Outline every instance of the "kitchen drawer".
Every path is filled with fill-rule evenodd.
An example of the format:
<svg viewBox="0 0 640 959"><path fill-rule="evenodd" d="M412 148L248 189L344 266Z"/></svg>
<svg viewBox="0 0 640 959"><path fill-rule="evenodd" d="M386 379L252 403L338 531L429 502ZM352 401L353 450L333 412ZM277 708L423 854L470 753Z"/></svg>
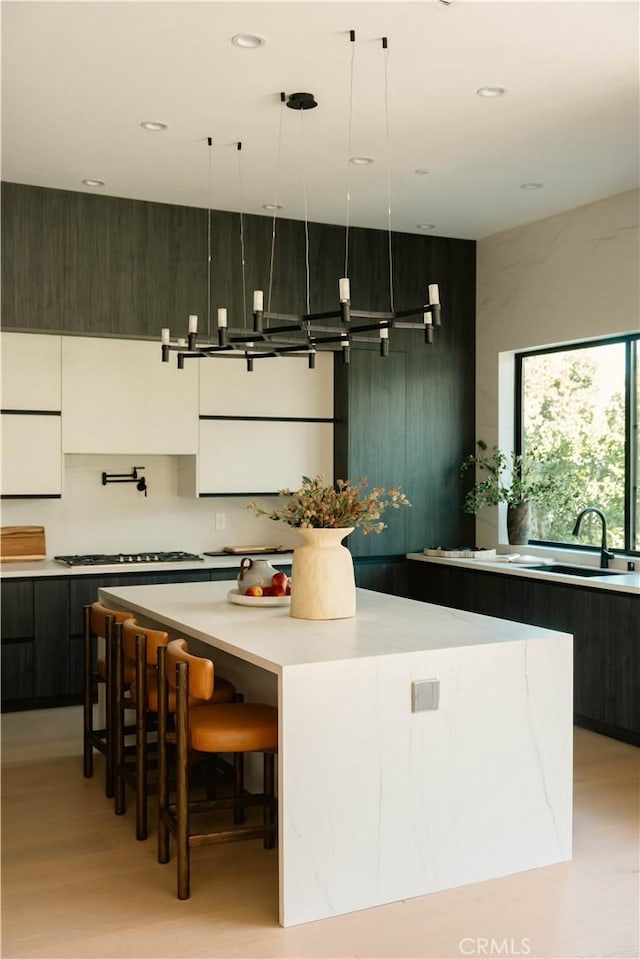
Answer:
<svg viewBox="0 0 640 959"><path fill-rule="evenodd" d="M34 670L34 645L33 640L13 641L7 641L3 638L0 670L2 707L10 709L20 705L20 701L29 700L33 697Z"/></svg>
<svg viewBox="0 0 640 959"><path fill-rule="evenodd" d="M2 641L15 639L32 638L34 631L33 595L33 580L16 580L12 581L4 580L2 584L1 627Z"/></svg>

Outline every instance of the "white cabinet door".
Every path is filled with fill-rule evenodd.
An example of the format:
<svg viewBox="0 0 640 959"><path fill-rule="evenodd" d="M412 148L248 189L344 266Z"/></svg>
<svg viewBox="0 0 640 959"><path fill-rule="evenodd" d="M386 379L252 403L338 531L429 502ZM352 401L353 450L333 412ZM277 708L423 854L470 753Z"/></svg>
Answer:
<svg viewBox="0 0 640 959"><path fill-rule="evenodd" d="M61 337L57 335L30 334L3 332L1 336L2 369L1 407L6 410L42 410L61 411Z"/></svg>
<svg viewBox="0 0 640 959"><path fill-rule="evenodd" d="M200 454L198 458L198 491L200 495L210 493L274 493L285 487L296 489L301 486L301 476L323 474L329 482L333 480L333 424L308 422L221 420L202 420L200 424Z"/></svg>
<svg viewBox="0 0 640 959"><path fill-rule="evenodd" d="M145 341L65 336L62 340L62 445L64 453L196 454L198 445L198 362L188 363L183 371L177 370L174 363L162 364L159 343Z"/></svg>
<svg viewBox="0 0 640 959"><path fill-rule="evenodd" d="M22 415L10 413L2 413L2 468L0 489L3 496L61 496L62 487L61 420L60 415Z"/></svg>
<svg viewBox="0 0 640 959"><path fill-rule="evenodd" d="M317 353L315 370L309 370L306 358L282 357L255 361L253 372L247 372L244 360L231 358L200 360L200 432L199 453L195 470L183 469L183 491L195 491L197 495L257 493L273 493L284 487L299 488L303 475L323 474L328 481L333 480L333 353Z"/></svg>
<svg viewBox="0 0 640 959"><path fill-rule="evenodd" d="M306 357L281 357L254 361L254 371L247 372L244 359L235 358L200 359L200 415L217 415L333 418L333 353L320 351L316 356L316 368L309 371Z"/></svg>

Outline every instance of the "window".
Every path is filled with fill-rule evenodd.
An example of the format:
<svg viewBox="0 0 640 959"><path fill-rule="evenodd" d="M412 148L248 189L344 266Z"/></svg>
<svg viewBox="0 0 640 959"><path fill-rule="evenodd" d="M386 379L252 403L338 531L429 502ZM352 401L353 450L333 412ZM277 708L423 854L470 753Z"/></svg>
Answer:
<svg viewBox="0 0 640 959"><path fill-rule="evenodd" d="M516 450L526 455L527 449L538 448L554 465L554 471L578 491L578 498L570 504L550 504L535 511L531 541L568 545L600 546L601 524L595 516L586 517L579 537L574 539L572 532L577 512L588 505L597 507L606 515L610 548L632 552L640 551L640 508L638 484L640 473L640 445L638 441L638 423L640 419L640 389L638 376L640 348L640 333L613 339L516 354Z"/></svg>

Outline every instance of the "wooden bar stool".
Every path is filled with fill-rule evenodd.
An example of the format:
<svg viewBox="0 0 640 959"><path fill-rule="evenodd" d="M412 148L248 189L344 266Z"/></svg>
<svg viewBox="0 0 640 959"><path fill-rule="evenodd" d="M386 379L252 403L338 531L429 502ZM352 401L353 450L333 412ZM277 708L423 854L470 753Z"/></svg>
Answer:
<svg viewBox="0 0 640 959"><path fill-rule="evenodd" d="M98 601L83 607L83 769L85 778L93 777L94 768L93 749L103 754L106 762L105 791L108 798L113 798L115 789L114 730L114 710L115 688L113 633L114 624L132 618L132 612L110 610ZM99 684L105 686L105 728L94 729L93 710L94 702ZM104 658L98 658L98 643L101 638L104 642L105 649Z"/></svg>
<svg viewBox="0 0 640 959"><path fill-rule="evenodd" d="M133 618L114 626L115 672L116 681L115 704L115 813L121 816L126 810L126 785L134 791L136 804L136 839L145 840L148 835L148 809L150 754L155 748L155 742L150 739L157 730L158 696L158 650L169 642L168 632L139 626ZM225 678L217 675L212 702L220 703L231 702L237 694L235 686ZM135 734L134 763L129 762L125 745L125 715L127 710L135 710ZM175 693L168 701L168 712L175 712Z"/></svg>
<svg viewBox="0 0 640 959"><path fill-rule="evenodd" d="M190 895L190 850L192 846L248 839L263 838L265 848L275 847L277 831L274 764L278 738L277 708L266 704L244 703L215 704L212 700L217 680L213 661L189 654L185 640L175 640L159 650L158 774L159 778L158 861L165 864L170 859L170 834L174 836L177 848L177 894L179 899L188 899ZM264 757L263 790L261 794L240 794L236 787L230 799L206 799L194 802L189 799L190 765L214 753L232 753L236 759L248 752L262 752ZM263 806L262 824L228 824L196 832L191 829L191 814L228 809L235 811L250 805ZM168 747L175 748L176 774L175 802L170 801L168 778ZM169 696L175 694L175 730L169 727Z"/></svg>

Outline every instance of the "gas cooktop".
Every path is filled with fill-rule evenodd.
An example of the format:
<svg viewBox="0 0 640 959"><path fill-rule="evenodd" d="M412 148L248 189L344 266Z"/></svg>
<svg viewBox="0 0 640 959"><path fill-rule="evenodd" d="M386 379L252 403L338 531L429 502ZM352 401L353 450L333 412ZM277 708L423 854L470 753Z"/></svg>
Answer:
<svg viewBox="0 0 640 959"><path fill-rule="evenodd" d="M182 551L148 551L150 552L107 554L82 554L54 556L54 560L68 566L84 566L117 565L151 563L170 563L194 561L203 561L203 556Z"/></svg>

